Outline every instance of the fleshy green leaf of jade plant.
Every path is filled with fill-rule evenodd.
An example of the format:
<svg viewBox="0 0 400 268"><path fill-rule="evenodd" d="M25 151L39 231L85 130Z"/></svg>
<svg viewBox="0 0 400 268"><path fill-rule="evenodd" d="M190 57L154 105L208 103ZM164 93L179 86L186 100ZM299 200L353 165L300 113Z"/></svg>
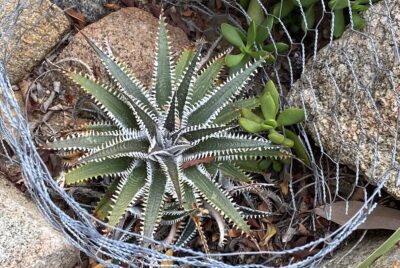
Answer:
<svg viewBox="0 0 400 268"><path fill-rule="evenodd" d="M221 23L221 32L225 39L238 50L238 53L226 55L225 64L230 68L230 73L232 74L245 67L245 65L254 59L264 58L267 63L272 64L275 60L276 55L287 52L289 49L289 45L282 42L274 42L265 44L266 40L271 36L272 28L274 24L274 16L270 15L264 17L264 11L258 0L251 0L249 3L247 12L251 19L249 26L246 32L244 32L240 29L227 23Z"/></svg>
<svg viewBox="0 0 400 268"><path fill-rule="evenodd" d="M166 22L160 18L153 80L151 88L147 88L138 81L125 64L102 50L92 40L86 39L109 72L115 82L113 85L107 85L82 74L71 71L65 74L85 91L92 96L108 117L109 122L86 125L74 134L48 143L46 148L83 153L74 165L63 173L65 184L70 185L90 182L95 178L112 177L112 183L94 211L95 216L113 226L120 224L131 207L140 205L141 236L153 238L161 224L183 224L184 228L178 228L181 232L181 236L176 238L178 244L183 245L191 238L196 230L202 235L200 225L206 206L211 207L234 226L246 234L250 234L250 229L246 221L246 217L219 183L219 176L223 174L233 180L246 183L251 183L250 177L235 165L234 161L262 158L281 159L289 156L291 152L266 139L238 133L232 129L238 126L230 124L243 107L253 108L259 104L258 99L234 100L265 60L260 59L250 63L241 71L229 77L227 81L217 86L217 80L223 64L223 55L217 57L202 70L199 70L200 51L195 49L183 53L175 65L172 60L167 38ZM239 35L233 34L231 41L239 45L243 44ZM283 118L281 122L287 122L288 118Z"/></svg>
<svg viewBox="0 0 400 268"><path fill-rule="evenodd" d="M270 80L265 86L263 93L259 98L260 104L259 108L253 112L251 109L245 108L241 108L241 116L239 119L240 126L246 131L250 133L255 133L264 132L268 133L268 138L272 143L281 145L289 148L293 148L298 156L306 165L311 164L305 149L298 136L286 127L297 124L304 120L304 110L297 108L287 108L280 112L279 111L280 102L279 98L279 94L272 80ZM275 160L268 159L266 160L262 160L255 169L245 168L246 170L257 171L267 168L272 164L275 171L280 171L280 164ZM249 164L242 161L241 164L244 165L249 166Z"/></svg>

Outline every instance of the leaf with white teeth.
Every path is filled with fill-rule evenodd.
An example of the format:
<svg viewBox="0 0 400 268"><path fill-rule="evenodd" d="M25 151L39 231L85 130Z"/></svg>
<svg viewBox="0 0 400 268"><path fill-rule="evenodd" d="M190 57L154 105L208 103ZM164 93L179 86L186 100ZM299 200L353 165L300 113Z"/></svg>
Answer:
<svg viewBox="0 0 400 268"><path fill-rule="evenodd" d="M247 233L251 232L250 231L249 227L245 221L244 221L242 216L235 207L232 202L227 196L227 193L224 193L219 186L218 186L208 177L196 167L193 167L185 170L186 177L190 178L194 185L199 191L210 203L210 205L214 206L223 216L233 222L238 228Z"/></svg>
<svg viewBox="0 0 400 268"><path fill-rule="evenodd" d="M47 148L52 149L58 149L81 150L88 150L95 149L104 144L104 143L108 143L125 134L121 131L116 132L106 132L98 133L92 132L80 134L76 136L72 136L65 139L62 139L47 143Z"/></svg>
<svg viewBox="0 0 400 268"><path fill-rule="evenodd" d="M111 184L106 191L106 193L102 196L95 209L93 213L95 217L99 219L104 221L112 209L112 204L113 202L111 198L114 193L117 189L119 182L120 182L120 178L115 178L112 182Z"/></svg>
<svg viewBox="0 0 400 268"><path fill-rule="evenodd" d="M128 140L124 140L111 143L110 145L102 149L95 152L90 155L79 160L80 163L84 162L97 161L102 159L120 157L127 156L135 158L142 158L146 157L149 145L148 141L144 140L136 140L130 139Z"/></svg>
<svg viewBox="0 0 400 268"><path fill-rule="evenodd" d="M145 237L153 238L154 233L157 226L158 225L162 215L164 199L165 197L165 190L167 182L167 178L163 174L160 168L153 168L153 164L149 163L147 167L147 182L148 186L147 191L145 194L143 216L142 214L143 222L142 230L141 234Z"/></svg>
<svg viewBox="0 0 400 268"><path fill-rule="evenodd" d="M196 79L193 86L194 90L190 101L193 105L199 101L206 96L213 87L215 80L217 79L222 68L224 63L224 59L223 55L219 55L216 59L209 64Z"/></svg>
<svg viewBox="0 0 400 268"><path fill-rule="evenodd" d="M84 164L69 171L65 174L65 184L69 185L82 182L95 177L108 175L119 174L126 170L130 166L128 165L132 162L131 158L124 157L124 158L109 159L97 162L91 162Z"/></svg>
<svg viewBox="0 0 400 268"><path fill-rule="evenodd" d="M138 100L144 104L148 109L155 113L156 113L156 109L155 109L149 100L151 99L148 95L144 86L128 71L126 66L117 62L117 60L110 56L106 53L101 50L95 43L85 36L85 38L88 43L93 49L99 57L111 76L115 79L116 83L120 86L128 96Z"/></svg>
<svg viewBox="0 0 400 268"><path fill-rule="evenodd" d="M157 103L161 110L168 101L169 97L173 91L172 86L173 77L172 76L173 73L171 63L171 58L169 50L169 46L168 42L166 25L163 18L160 18L159 25L158 39L157 44L156 67L155 83L154 88L156 92L155 94Z"/></svg>
<svg viewBox="0 0 400 268"><path fill-rule="evenodd" d="M248 66L248 67L232 77L229 77L227 81L205 97L196 104L196 108L188 116L188 121L190 125L200 124L204 123L208 123L213 120L218 113L237 95L239 94L250 78L261 64L265 61L263 60L259 60Z"/></svg>
<svg viewBox="0 0 400 268"><path fill-rule="evenodd" d="M240 116L240 110L244 108L251 109L255 108L260 106L260 102L258 98L253 97L253 98L244 99L238 100L234 102L228 104L220 111L216 117L212 122L215 124L224 125L222 124L227 124L236 119Z"/></svg>
<svg viewBox="0 0 400 268"><path fill-rule="evenodd" d="M232 180L244 182L249 182L251 181L250 176L238 167L232 163L230 162L222 162L221 164L220 162L219 168L223 174L231 178Z"/></svg>
<svg viewBox="0 0 400 268"><path fill-rule="evenodd" d="M131 110L128 105L114 94L110 92L110 89L89 78L74 72L67 73L72 80L82 87L82 89L93 96L97 101L101 103L112 118L111 119L122 126L128 128L137 128L136 120Z"/></svg>
<svg viewBox="0 0 400 268"><path fill-rule="evenodd" d="M142 164L137 166L133 166L132 170L127 171L127 175L122 178L117 188L113 197L113 201L112 208L108 217L108 223L111 225L116 225L129 207L135 199L138 194L145 184L146 178L146 167Z"/></svg>
<svg viewBox="0 0 400 268"><path fill-rule="evenodd" d="M184 73L185 69L189 66L190 63L193 59L195 55L195 49L190 48L183 51L176 63L175 72L175 77L177 80L181 79L181 77Z"/></svg>

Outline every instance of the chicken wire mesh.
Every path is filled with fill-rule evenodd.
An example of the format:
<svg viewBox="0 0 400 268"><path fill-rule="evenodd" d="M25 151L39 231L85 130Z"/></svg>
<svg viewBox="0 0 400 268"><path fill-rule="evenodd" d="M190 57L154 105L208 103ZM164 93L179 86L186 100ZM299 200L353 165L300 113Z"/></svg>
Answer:
<svg viewBox="0 0 400 268"><path fill-rule="evenodd" d="M116 228L112 235L104 235L98 231L100 226L107 227L107 225L96 219L54 180L36 149L36 145L31 134L29 125L15 98L7 71L8 63L13 60L14 53L21 45L24 35L34 28L44 17L40 17L28 27L19 25L20 14L25 10L37 10L45 1L21 0L16 2L15 8L10 11L4 1L0 5L0 46L1 50L0 73L0 100L1 114L0 127L3 147L11 146L14 156L4 155L12 162L16 162L20 165L26 186L41 211L54 227L63 233L66 238L76 247L89 256L110 267L119 267L118 262L133 266L156 266L162 261L172 261L177 265L192 265L196 267L228 267L235 266L224 262L224 258L239 254L236 252L207 254L187 248L177 247L157 241L151 241L156 246L149 248L126 242L127 238L139 235L126 229ZM321 1L321 18L311 30L312 41L304 34L303 38L292 39L282 20L277 20L288 43L298 50L280 56L281 60L270 66L266 66L262 73L262 79L274 78L282 91L294 84L299 77L295 70L300 69L305 80L304 84L315 98L321 94L314 88L316 76L315 72L331 69L333 55L340 54L346 61L352 80L357 81L361 73L352 65L351 42L340 51L334 45L333 34L328 34L324 54L324 65L312 65L323 55L318 53L322 28L327 27L328 33L332 33L334 16L327 6L327 2ZM298 252L309 251L319 248L314 254L299 260L288 257L286 263L286 267L299 267L317 265L345 240L366 218L376 206L376 197L381 195L381 191L385 183L392 177L392 170L399 172L397 151L398 151L397 124L394 128L392 148L387 148L391 154L386 172L372 173L372 180L377 182L373 190L367 190L368 183L362 183L363 179L360 164L360 151L356 151L354 162L349 164L354 171L354 178L351 189L361 188L364 196L364 206L346 223L306 244L295 248L265 251L239 252L246 257L264 255L264 263L241 265L245 267L257 267L272 266L276 259L294 255ZM289 179L290 209L293 216L300 212L297 193L305 188L312 189L314 196L314 207L331 204L339 200L349 201L351 194L343 196L339 191L339 184L345 175L340 161L341 157L340 153L333 156L327 152L315 122L306 117L307 122L314 133L313 139L307 135L305 127L300 127L300 133L312 159L311 172L314 181L300 189L294 180ZM369 81L360 82L355 92L363 92L366 99L372 94L370 85L380 72L388 73L397 109L394 113L398 125L400 103L395 78L390 70L386 70L381 64L383 57L393 58L395 63L399 63L398 37L394 31L394 25L400 24L400 20L391 12L391 8L396 1L381 0L379 4L385 7L377 12L371 1L366 21L371 21L375 16L386 22L387 32L391 33L387 46L391 47L392 55L382 55L373 49L362 51L376 61L377 70ZM183 4L195 11L211 18L215 17L214 11L202 1L164 1L165 5L179 7ZM346 38L356 35L363 35L369 44L374 49L378 34L371 25L358 32L351 23ZM240 26L236 17L230 15L233 11L246 16L246 12L237 1L228 1L223 1L224 15L231 23ZM371 157L371 171L379 164L380 143L375 140ZM367 100L373 104L375 122L378 126L385 126L376 102L373 98ZM365 115L358 111L354 119L364 128ZM180 257L166 256L158 248L171 249ZM55 196L64 200L66 205L62 209L55 202ZM332 110L327 114L337 123L338 111ZM306 114L314 113L314 119L318 117L319 111L308 111L305 104ZM323 24L323 17L333 18L330 24ZM316 225L316 215L311 213L311 224ZM356 95L349 97L357 107ZM335 77L331 76L330 82L336 84ZM327 186L329 182L334 184L333 190ZM344 144L337 144L339 153ZM301 17L306 14L300 8ZM301 98L304 102L305 96L300 93ZM106 262L113 258L114 263ZM327 160L331 168L327 169ZM332 127L340 128L340 124ZM197 26L189 23L192 28Z"/></svg>

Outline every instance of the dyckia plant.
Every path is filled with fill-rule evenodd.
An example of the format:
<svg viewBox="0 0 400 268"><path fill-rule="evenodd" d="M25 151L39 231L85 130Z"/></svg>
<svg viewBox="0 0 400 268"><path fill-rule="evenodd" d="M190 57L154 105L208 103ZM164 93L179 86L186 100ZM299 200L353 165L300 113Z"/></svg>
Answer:
<svg viewBox="0 0 400 268"><path fill-rule="evenodd" d="M186 223L181 235L177 240L177 244L182 245L197 231L201 232L201 215L206 211L203 207L210 207L243 232L249 234L250 230L245 220L246 216L218 182L219 175L225 174L233 180L249 184L251 179L234 164L234 160L246 160L261 157L283 158L289 154L279 146L271 144L268 140L238 133L230 123L238 113L237 104L251 108L251 103L244 101L234 102L235 98L263 61L254 62L219 86L214 85L222 66L223 58L219 56L202 71L198 70L200 55L200 50L191 50L183 52L176 65L172 64L167 38L166 23L160 19L154 76L152 86L148 89L143 86L126 67L111 55L104 52L89 39L88 42L100 58L114 80L114 85L106 85L87 76L72 71L65 73L93 97L109 118L109 123L95 123L84 126L85 131L48 143L49 148L84 152L75 165L63 174L66 185L71 185L89 181L94 178L108 176L114 179L95 210L95 216L106 221L110 225L118 225L131 206L141 204L141 235L152 238L160 224L175 224L181 222Z"/></svg>

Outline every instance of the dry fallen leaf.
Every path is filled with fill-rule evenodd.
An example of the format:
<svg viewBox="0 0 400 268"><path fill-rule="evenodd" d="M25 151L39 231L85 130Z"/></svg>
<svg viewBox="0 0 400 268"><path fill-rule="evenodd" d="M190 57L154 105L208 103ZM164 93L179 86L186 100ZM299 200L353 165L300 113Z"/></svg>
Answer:
<svg viewBox="0 0 400 268"><path fill-rule="evenodd" d="M269 222L267 222L267 231L265 235L261 240L259 244L261 245L259 246L267 246L271 238L277 233L277 229L276 229L275 225Z"/></svg>
<svg viewBox="0 0 400 268"><path fill-rule="evenodd" d="M81 13L71 8L65 11L67 15L71 17L77 25L77 26L79 29L83 29L87 24L85 16Z"/></svg>
<svg viewBox="0 0 400 268"><path fill-rule="evenodd" d="M286 196L287 195L289 191L288 186L288 181L286 178L280 185L282 194Z"/></svg>
<svg viewBox="0 0 400 268"><path fill-rule="evenodd" d="M161 267L173 267L174 263L175 262L168 260L170 261L162 261L161 263ZM173 251L172 249L168 249L165 254L167 256L173 256Z"/></svg>
<svg viewBox="0 0 400 268"><path fill-rule="evenodd" d="M315 213L320 216L328 220L330 220L340 225L344 225L361 209L365 202L355 201L350 201L348 202L342 201L336 202L331 205L323 206L315 209ZM378 229L397 230L400 226L400 211L395 209L377 205L375 209L367 217L366 221L356 229ZM348 206L347 214L346 211L346 202ZM330 212L332 212L329 219L328 217Z"/></svg>

